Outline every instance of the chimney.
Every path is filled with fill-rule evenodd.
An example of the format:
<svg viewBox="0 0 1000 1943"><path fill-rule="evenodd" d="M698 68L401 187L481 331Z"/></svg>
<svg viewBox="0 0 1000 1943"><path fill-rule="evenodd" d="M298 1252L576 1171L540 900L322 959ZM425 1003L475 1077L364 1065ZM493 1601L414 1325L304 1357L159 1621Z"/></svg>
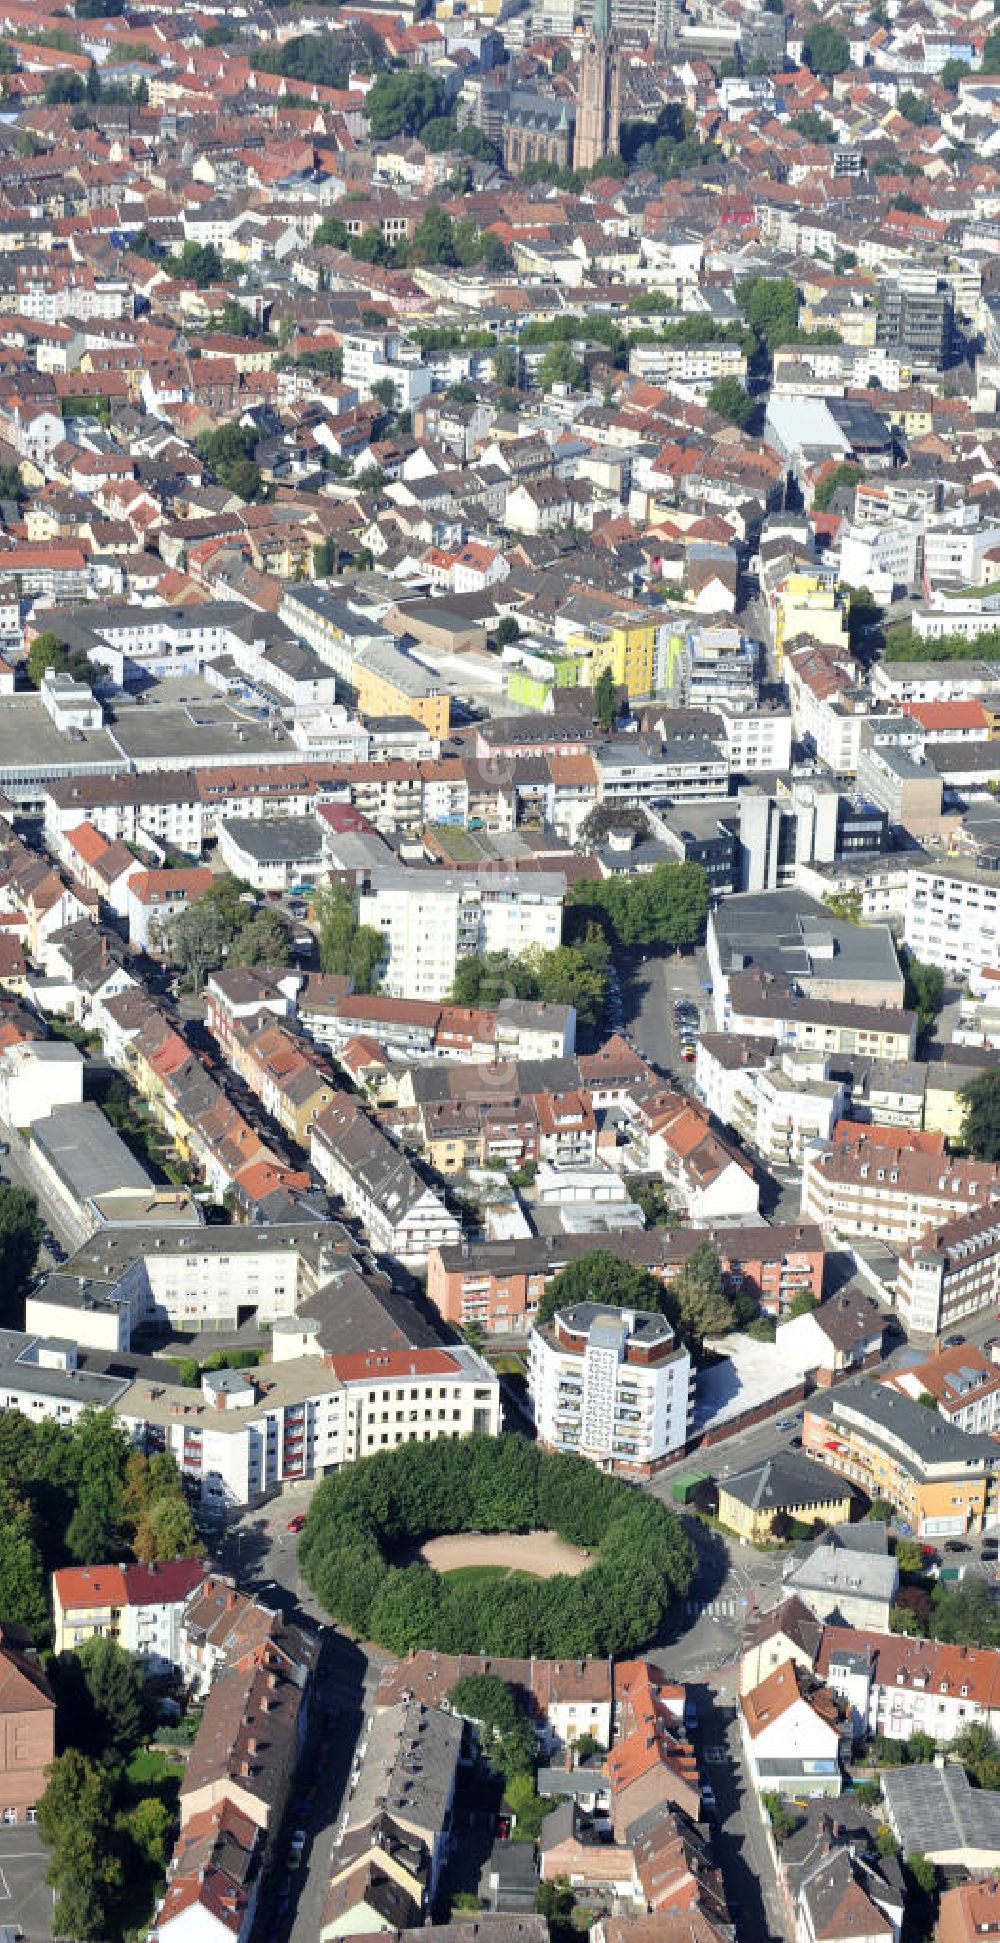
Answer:
<svg viewBox="0 0 1000 1943"><path fill-rule="evenodd" d="M230 1591L226 1597L226 1610L230 1611L235 1610L237 1603L237 1595L235 1591Z"/></svg>

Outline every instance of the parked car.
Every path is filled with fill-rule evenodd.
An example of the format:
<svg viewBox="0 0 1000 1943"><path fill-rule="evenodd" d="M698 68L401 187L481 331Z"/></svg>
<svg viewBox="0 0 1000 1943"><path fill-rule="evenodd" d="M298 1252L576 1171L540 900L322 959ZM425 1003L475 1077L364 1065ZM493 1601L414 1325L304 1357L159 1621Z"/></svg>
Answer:
<svg viewBox="0 0 1000 1943"><path fill-rule="evenodd" d="M777 1419L775 1427L780 1431L796 1430L796 1418L789 1416L784 1416L781 1418Z"/></svg>
<svg viewBox="0 0 1000 1943"><path fill-rule="evenodd" d="M964 1346L966 1342L966 1338L960 1334L953 1334L946 1338L943 1345L944 1348L949 1349Z"/></svg>
<svg viewBox="0 0 1000 1943"><path fill-rule="evenodd" d="M959 1554L968 1553L973 1549L970 1545L962 1541L954 1540L947 1540L944 1545L944 1551L949 1554Z"/></svg>
<svg viewBox="0 0 1000 1943"><path fill-rule="evenodd" d="M306 1518L304 1514L297 1514L288 1521L287 1530L292 1533L300 1533L304 1527L306 1522Z"/></svg>
<svg viewBox="0 0 1000 1943"><path fill-rule="evenodd" d="M306 1840L306 1831L300 1828L295 1831L290 1842L287 1861L288 1869L293 1870L301 1866Z"/></svg>

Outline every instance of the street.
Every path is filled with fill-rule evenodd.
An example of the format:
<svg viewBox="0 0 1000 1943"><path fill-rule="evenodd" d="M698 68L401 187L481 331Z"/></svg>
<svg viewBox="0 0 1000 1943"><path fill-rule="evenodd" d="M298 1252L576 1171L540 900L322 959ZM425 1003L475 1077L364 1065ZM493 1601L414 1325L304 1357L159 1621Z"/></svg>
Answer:
<svg viewBox="0 0 1000 1943"><path fill-rule="evenodd" d="M625 1025L638 1050L662 1070L679 1080L690 1079L694 1069L692 1065L683 1061L673 1015L673 1004L681 998L699 1006L702 1030L711 1026L710 995L703 988L707 975L704 953L700 950L690 955L674 954L666 957L622 958L619 963Z"/></svg>

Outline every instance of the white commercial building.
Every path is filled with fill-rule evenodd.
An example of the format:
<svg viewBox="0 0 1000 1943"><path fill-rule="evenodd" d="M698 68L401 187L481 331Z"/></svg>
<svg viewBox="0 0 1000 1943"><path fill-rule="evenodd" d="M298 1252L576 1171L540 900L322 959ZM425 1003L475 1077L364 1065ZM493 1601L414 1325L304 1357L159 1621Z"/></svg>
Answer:
<svg viewBox="0 0 1000 1943"><path fill-rule="evenodd" d="M503 872L485 868L467 872L395 868L372 869L369 886L359 898L359 922L382 930L386 951L381 985L388 996L431 1000L446 997L452 985L460 959L504 950L515 957L532 948L548 950L560 945L565 878L558 872Z"/></svg>
<svg viewBox="0 0 1000 1943"><path fill-rule="evenodd" d="M605 1470L648 1475L687 1444L691 1379L691 1358L662 1314L616 1309L585 1302L557 1313L550 1325L532 1330L529 1349L529 1389L539 1441L548 1448L582 1455Z"/></svg>

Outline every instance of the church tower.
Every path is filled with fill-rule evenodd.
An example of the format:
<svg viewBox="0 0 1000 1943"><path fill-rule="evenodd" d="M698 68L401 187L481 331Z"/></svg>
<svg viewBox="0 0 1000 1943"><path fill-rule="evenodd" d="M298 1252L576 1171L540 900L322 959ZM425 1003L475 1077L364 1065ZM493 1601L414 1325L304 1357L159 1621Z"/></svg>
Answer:
<svg viewBox="0 0 1000 1943"><path fill-rule="evenodd" d="M610 29L610 0L594 0L592 27L585 44L580 67L573 162L575 168L590 168L605 156L618 153L620 136L620 72L617 46Z"/></svg>

